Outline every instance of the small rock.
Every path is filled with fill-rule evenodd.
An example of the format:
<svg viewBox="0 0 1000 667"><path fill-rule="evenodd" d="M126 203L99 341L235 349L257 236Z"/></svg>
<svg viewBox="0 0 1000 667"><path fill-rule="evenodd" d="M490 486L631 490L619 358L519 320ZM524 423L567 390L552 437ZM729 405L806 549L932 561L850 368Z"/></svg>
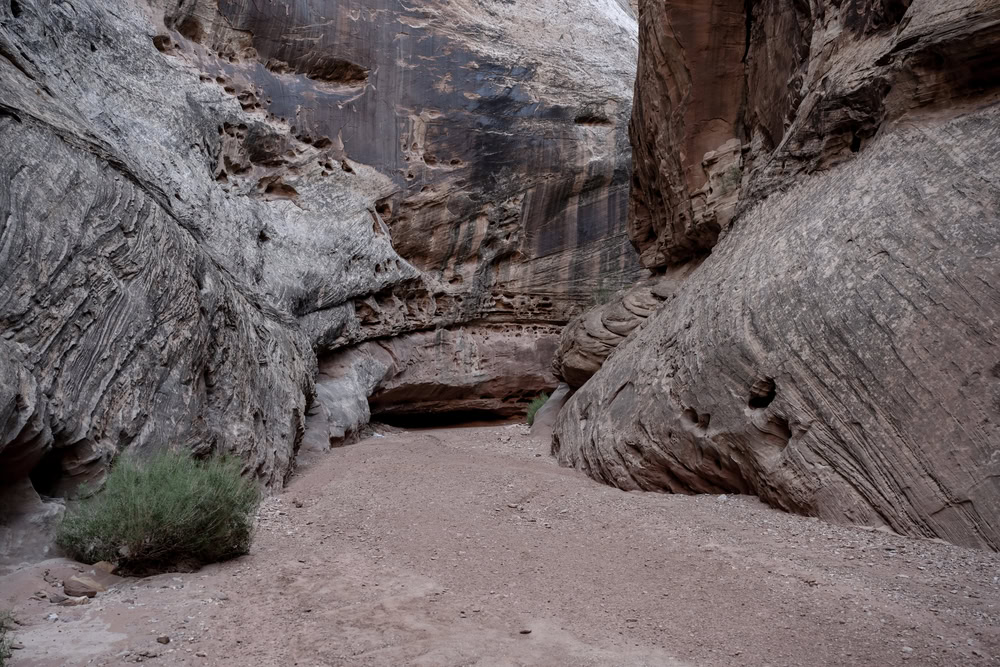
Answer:
<svg viewBox="0 0 1000 667"><path fill-rule="evenodd" d="M100 592L105 592L107 588L92 578L84 575L75 575L64 582L63 591L67 596L72 597L86 596L91 598L96 596Z"/></svg>
<svg viewBox="0 0 1000 667"><path fill-rule="evenodd" d="M204 652L197 652L195 653L196 657L200 657L203 658L207 657L207 654Z"/></svg>
<svg viewBox="0 0 1000 667"><path fill-rule="evenodd" d="M907 646L903 646L901 650L902 650L903 653L912 653L914 649L911 647Z"/></svg>
<svg viewBox="0 0 1000 667"><path fill-rule="evenodd" d="M302 508L304 505L302 501L298 499L294 499L293 501L293 505L297 508Z"/></svg>
<svg viewBox="0 0 1000 667"><path fill-rule="evenodd" d="M529 629L522 629L521 631L520 629L520 634L525 635L531 634L533 630Z"/></svg>
<svg viewBox="0 0 1000 667"><path fill-rule="evenodd" d="M118 564L107 561L99 561L92 566L98 571L102 571L108 574L113 574L118 568Z"/></svg>
<svg viewBox="0 0 1000 667"><path fill-rule="evenodd" d="M54 622L59 620L59 616L55 613L51 613L46 616L46 620Z"/></svg>
<svg viewBox="0 0 1000 667"><path fill-rule="evenodd" d="M156 638L156 641L161 644L165 645L170 643L170 637L165 635L163 635Z"/></svg>

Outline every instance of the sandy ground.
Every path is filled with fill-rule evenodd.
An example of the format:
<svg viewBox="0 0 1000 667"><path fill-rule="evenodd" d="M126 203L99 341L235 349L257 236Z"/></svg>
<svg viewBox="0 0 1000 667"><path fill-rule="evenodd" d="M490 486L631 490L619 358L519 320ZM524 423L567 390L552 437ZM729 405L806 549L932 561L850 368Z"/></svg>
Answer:
<svg viewBox="0 0 1000 667"><path fill-rule="evenodd" d="M13 607L20 621L13 666L113 665L138 661L161 665L428 665L757 665L1000 665L1000 555L780 514L749 497L688 497L620 492L555 465L545 444L531 440L523 426L394 432L307 461L282 495L265 501L257 541L250 556L193 573L129 580L80 607L62 607L30 597L36 590L54 590L69 562L47 560L0 579L0 607Z"/></svg>

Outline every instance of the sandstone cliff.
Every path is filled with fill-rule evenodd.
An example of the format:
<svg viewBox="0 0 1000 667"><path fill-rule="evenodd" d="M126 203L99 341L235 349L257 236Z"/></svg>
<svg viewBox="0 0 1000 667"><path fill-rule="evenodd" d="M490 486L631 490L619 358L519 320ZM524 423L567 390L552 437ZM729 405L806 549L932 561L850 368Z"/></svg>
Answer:
<svg viewBox="0 0 1000 667"><path fill-rule="evenodd" d="M386 412L408 404L430 381L439 398L421 405L423 410L463 410L470 386L485 397L480 408L508 415L556 380L543 356L519 351L554 348L558 329L592 300L591 285L602 280L613 290L632 281L639 265L625 235L629 155L627 133L636 44L635 14L627 1L595 0L580 3L428 2L415 6L379 0L352 3L124 0L8 0L0 6L0 438L0 504L25 508L33 487L55 497L98 482L116 452L173 446L238 453L264 484L280 484L289 471L312 411L320 444L345 436L367 418L367 394L385 387L377 404ZM396 356L372 385L357 379L365 369L342 365L339 390L314 391L317 368L332 369L347 349L351 359L368 359L361 345L374 341ZM14 551L21 534L13 525L52 514L33 511L0 516L0 551ZM509 358L514 366L477 365L479 348ZM365 405L341 420L324 418L338 402Z"/></svg>
<svg viewBox="0 0 1000 667"><path fill-rule="evenodd" d="M561 461L622 489L752 493L779 507L833 520L883 526L908 534L937 537L964 544L1000 548L1000 367L997 355L1000 294L1000 5L979 1L715 2L640 2L640 60L631 130L635 165L628 231L654 278L566 330L556 364L570 385L587 381L560 413L553 442Z"/></svg>

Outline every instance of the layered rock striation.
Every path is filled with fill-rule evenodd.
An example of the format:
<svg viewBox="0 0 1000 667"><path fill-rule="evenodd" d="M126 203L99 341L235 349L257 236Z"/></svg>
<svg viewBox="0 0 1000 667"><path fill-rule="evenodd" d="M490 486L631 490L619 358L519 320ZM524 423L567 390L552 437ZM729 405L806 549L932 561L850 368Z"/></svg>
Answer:
<svg viewBox="0 0 1000 667"><path fill-rule="evenodd" d="M1000 59L1000 8L983 2L753 2L746 16L743 3L640 3L640 61L632 128L636 165L628 226L644 263L665 283L653 315L631 305L634 295L584 318L564 334L560 350L564 370L575 351L606 343L586 364L572 363L564 378L592 375L559 414L553 445L561 461L619 488L694 493L751 493L782 509L970 545L1000 549L1000 367L996 353L1000 303ZM616 338L606 336L623 308L637 318ZM742 20L747 38L732 42Z"/></svg>
<svg viewBox="0 0 1000 667"><path fill-rule="evenodd" d="M483 394L482 408L509 414L556 381L545 357L524 350L553 349L557 329L592 301L595 280L616 289L632 280L639 266L625 235L629 153L624 121L629 115L636 43L635 13L626 1L592 0L582 3L431 2L412 7L394 2L100 1L6 0L0 4L0 360L0 482L12 498L60 496L95 487L115 454L170 446L238 454L262 484L281 485L307 430L306 417L380 390L379 411L406 410L428 381L438 388L423 410L466 409L467 392ZM334 369L345 350L377 344L401 359L368 388L363 368L345 367L338 390L315 391L317 369ZM21 514L0 518L0 551L16 551ZM361 425L363 416L345 423L325 421L316 427L327 442ZM519 366L479 363L496 354Z"/></svg>

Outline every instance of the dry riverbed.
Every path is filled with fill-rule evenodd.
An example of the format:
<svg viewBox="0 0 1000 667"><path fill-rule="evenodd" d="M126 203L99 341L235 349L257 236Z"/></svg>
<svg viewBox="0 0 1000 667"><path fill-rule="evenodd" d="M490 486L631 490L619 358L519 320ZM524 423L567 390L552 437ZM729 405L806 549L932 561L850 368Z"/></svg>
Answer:
<svg viewBox="0 0 1000 667"><path fill-rule="evenodd" d="M265 501L256 543L250 556L193 573L126 581L81 606L63 607L32 597L37 591L53 591L74 565L61 559L33 565L0 579L0 608L14 608L19 621L13 667L127 664L288 666L355 665L719 665L992 665L1000 661L1000 555L785 515L746 497L692 497L626 493L599 485L552 462L546 444L531 439L522 425L392 432L306 461L283 494Z"/></svg>

